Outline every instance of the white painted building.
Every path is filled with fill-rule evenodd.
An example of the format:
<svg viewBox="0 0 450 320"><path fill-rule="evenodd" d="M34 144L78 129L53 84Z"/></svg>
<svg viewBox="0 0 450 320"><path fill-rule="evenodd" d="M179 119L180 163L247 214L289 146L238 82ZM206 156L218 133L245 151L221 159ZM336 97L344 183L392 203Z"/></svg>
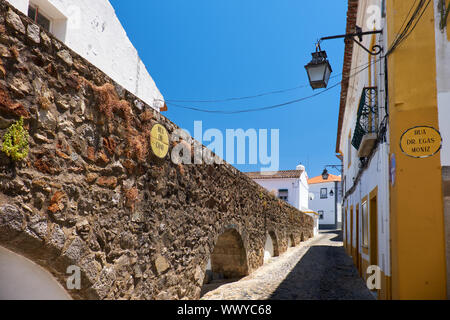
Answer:
<svg viewBox="0 0 450 320"><path fill-rule="evenodd" d="M375 292L380 299L441 299L450 297L450 124L450 67L448 63L450 56L450 20L447 16L449 4L446 0L420 1L348 0L347 33L354 32L358 25L364 31L374 30L383 31L379 34L365 35L358 46L352 41L346 41L336 151L344 166L343 175L343 212L344 246L363 277L367 279L369 266L379 265L381 273L381 288ZM359 45L375 50L382 47L384 55L370 54ZM399 33L408 36L398 38Z"/></svg>
<svg viewBox="0 0 450 320"><path fill-rule="evenodd" d="M309 208L319 214L319 229L340 229L342 225L342 218L341 207L342 196L341 177L335 175L329 174L328 180L324 180L321 175L308 180L310 197L309 200Z"/></svg>
<svg viewBox="0 0 450 320"><path fill-rule="evenodd" d="M250 172L246 174L257 183L281 199L284 200L294 207L307 214L313 217L315 222L314 231L314 236L318 234L319 227L318 220L318 216L309 209L309 195L308 176L304 166L300 165L294 170L271 172Z"/></svg>
<svg viewBox="0 0 450 320"><path fill-rule="evenodd" d="M164 107L163 98L129 38L116 15L114 9L108 0L6 0L20 11L34 20L43 28L50 32L74 51L94 65L127 90L158 111Z"/></svg>

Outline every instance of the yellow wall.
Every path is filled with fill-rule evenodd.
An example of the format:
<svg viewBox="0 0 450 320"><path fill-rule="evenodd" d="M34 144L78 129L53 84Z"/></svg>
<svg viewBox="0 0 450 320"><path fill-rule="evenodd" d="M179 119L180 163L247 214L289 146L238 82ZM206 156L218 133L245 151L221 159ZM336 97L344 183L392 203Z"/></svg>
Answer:
<svg viewBox="0 0 450 320"><path fill-rule="evenodd" d="M405 130L418 125L428 125L438 129L436 74L434 20L433 6L431 4L414 31L388 59L389 75L390 135L390 147L396 158L396 184L391 189L391 222L392 260L392 299L446 299L446 276L441 171L439 154L426 159L417 159L405 156L401 151L399 145L400 137ZM413 4L414 0L387 0L388 43L391 43Z"/></svg>

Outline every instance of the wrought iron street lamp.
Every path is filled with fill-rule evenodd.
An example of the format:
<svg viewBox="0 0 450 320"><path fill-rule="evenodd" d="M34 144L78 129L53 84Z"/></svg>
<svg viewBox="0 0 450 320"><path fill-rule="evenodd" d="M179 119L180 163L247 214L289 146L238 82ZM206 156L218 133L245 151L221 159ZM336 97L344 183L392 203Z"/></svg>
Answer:
<svg viewBox="0 0 450 320"><path fill-rule="evenodd" d="M383 32L380 30L363 32L361 27L356 26L356 32L348 34L326 37L321 38L318 42L316 46L316 52L312 53L312 61L308 63L305 67L307 72L310 84L313 89L326 88L328 84L332 70L331 66L327 58L327 55L325 51L321 50L320 43L325 40L337 39L340 38L351 39L367 52L372 55L379 55L383 51L382 47L378 45L374 45L370 50L365 47L361 44L364 35L379 34ZM354 38L357 37L358 39Z"/></svg>
<svg viewBox="0 0 450 320"><path fill-rule="evenodd" d="M343 168L343 166L341 165L327 165L324 170L322 174L323 181L324 180L328 180L329 176L329 174L327 168L329 167L333 168L337 170L342 174Z"/></svg>
<svg viewBox="0 0 450 320"><path fill-rule="evenodd" d="M329 174L326 168L325 168L322 174L323 181L324 180L328 180L329 176Z"/></svg>
<svg viewBox="0 0 450 320"><path fill-rule="evenodd" d="M321 50L319 43L316 48L316 52L312 53L312 61L308 63L305 67L307 72L310 84L313 89L326 88L328 84L332 70L331 66L327 58L326 52Z"/></svg>

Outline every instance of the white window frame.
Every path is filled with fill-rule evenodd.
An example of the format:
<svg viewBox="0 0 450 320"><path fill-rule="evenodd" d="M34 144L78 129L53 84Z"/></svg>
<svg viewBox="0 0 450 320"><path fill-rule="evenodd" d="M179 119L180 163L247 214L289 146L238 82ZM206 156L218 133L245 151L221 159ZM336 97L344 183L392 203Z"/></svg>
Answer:
<svg viewBox="0 0 450 320"><path fill-rule="evenodd" d="M38 11L36 13L41 15L49 21L49 31L47 32L53 33L53 19L45 13L45 10L42 12L40 7L32 2L30 1L28 6L33 8ZM44 29L43 26L39 25L39 24L36 20L36 16L34 20L37 25Z"/></svg>

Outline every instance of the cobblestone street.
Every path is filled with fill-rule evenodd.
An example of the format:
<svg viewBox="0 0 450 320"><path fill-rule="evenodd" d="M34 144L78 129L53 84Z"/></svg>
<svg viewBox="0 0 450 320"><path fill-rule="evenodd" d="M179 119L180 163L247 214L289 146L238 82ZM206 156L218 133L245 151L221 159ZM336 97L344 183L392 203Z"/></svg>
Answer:
<svg viewBox="0 0 450 320"><path fill-rule="evenodd" d="M364 282L359 276L357 271L352 262L351 258L347 256L342 245L342 237L340 231L323 231L317 236L302 243L298 246L290 249L279 257L274 257L265 265L250 275L236 282L225 284L205 294L201 299L210 300L309 300L375 299L366 287Z"/></svg>

